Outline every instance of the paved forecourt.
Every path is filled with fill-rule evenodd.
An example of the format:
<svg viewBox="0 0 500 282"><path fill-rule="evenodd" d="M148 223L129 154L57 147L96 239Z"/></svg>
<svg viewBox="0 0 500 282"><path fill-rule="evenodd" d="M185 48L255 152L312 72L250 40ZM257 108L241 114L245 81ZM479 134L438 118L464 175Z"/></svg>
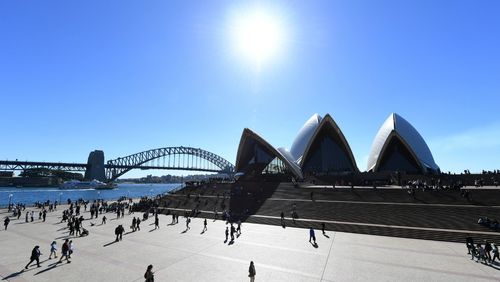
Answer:
<svg viewBox="0 0 500 282"><path fill-rule="evenodd" d="M500 265L488 266L471 261L463 244L355 234L327 231L325 236L316 229L317 247L309 243L309 230L302 229L242 223L242 234L232 244L224 243L226 223L219 221L208 220L208 230L202 234L203 219L193 219L190 225L191 229L186 231L185 219L180 217L177 225L169 225L172 217L160 215L160 229L154 231L153 218L141 223L141 231L130 232L131 214L117 220L115 215L107 213L108 223L101 226L101 217L97 220L85 220L83 224L90 232L89 236L81 238L72 238L75 244L72 263L56 263L57 259L48 260L50 242L55 239L58 243L58 257L64 239L68 234L65 223L60 223L61 208L56 212L48 213L47 222L24 223L24 213L20 220L12 219L7 231L0 231L0 277L5 281L142 281L146 266L153 263L156 281L248 281L248 268L250 260L254 261L257 274L255 281L500 281ZM40 245L42 253L41 262L42 267L31 266L28 270L23 270L35 245ZM127 232L122 241L114 244L114 228L122 223ZM6 214L4 209L0 215L2 219ZM90 217L87 211L83 217ZM90 222L97 224L91 227Z"/></svg>

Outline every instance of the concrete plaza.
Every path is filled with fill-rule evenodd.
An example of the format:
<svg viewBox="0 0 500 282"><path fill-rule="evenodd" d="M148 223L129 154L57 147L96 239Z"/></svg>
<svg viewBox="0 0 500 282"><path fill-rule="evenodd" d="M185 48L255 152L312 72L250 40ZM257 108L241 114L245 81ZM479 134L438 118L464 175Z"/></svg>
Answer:
<svg viewBox="0 0 500 282"><path fill-rule="evenodd" d="M204 219L193 219L190 225L191 229L186 231L185 218L179 217L179 224L171 225L171 216L160 215L160 229L155 230L152 217L141 224L141 231L130 232L131 218L142 214L129 215L117 220L115 215L107 213L108 223L101 226L101 217L97 220L85 220L83 226L91 232L88 237L74 238L75 248L71 263L56 263L57 259L48 260L50 244L55 239L58 243L58 257L64 239L69 235L65 223L59 223L62 207L58 207L58 211L48 214L46 223L36 219L33 223L24 223L24 212L19 221L13 218L7 231L0 231L0 277L5 281L142 281L147 265L154 264L155 281L248 281L248 264L253 259L256 269L256 281L500 281L500 264L489 266L470 260L464 244L365 235L328 231L325 236L316 229L317 247L309 243L309 231L305 229L242 223L242 234L232 244L224 243L226 222L208 220L208 231L202 232ZM40 245L42 253L40 269L33 265L27 270L23 270L35 245ZM120 223L127 229L122 242L114 243L114 228ZM1 213L2 220L8 214L3 209ZM89 219L89 212L84 212L84 217ZM90 227L90 222L97 224Z"/></svg>

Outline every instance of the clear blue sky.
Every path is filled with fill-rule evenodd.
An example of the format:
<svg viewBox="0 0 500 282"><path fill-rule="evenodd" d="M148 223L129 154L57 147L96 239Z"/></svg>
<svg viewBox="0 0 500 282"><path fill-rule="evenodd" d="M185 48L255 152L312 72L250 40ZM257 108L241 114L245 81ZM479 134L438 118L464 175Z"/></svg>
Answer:
<svg viewBox="0 0 500 282"><path fill-rule="evenodd" d="M364 170L373 137L390 112L397 112L415 126L429 145L436 161L444 171L500 169L500 1L398 1L131 1L62 1L0 1L0 99L2 116L0 146L0 159L85 162L89 152L95 149L104 149L107 160L148 149L167 146L195 146L214 152L234 162L240 136L244 126L253 129L275 146L289 147L302 124L314 113L331 114L350 143L360 169ZM256 7L269 11L279 18L287 34L279 55L272 58L258 70L236 55L230 33L231 14ZM139 176L149 172L137 171L126 176Z"/></svg>

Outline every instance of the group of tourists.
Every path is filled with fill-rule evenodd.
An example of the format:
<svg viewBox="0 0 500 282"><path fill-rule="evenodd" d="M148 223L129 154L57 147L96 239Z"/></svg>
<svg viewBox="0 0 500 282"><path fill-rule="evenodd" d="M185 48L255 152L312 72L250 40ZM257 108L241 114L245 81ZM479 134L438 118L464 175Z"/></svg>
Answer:
<svg viewBox="0 0 500 282"><path fill-rule="evenodd" d="M140 232L140 225L141 221L139 217L133 217L131 226L130 227L133 232L137 231L138 229Z"/></svg>
<svg viewBox="0 0 500 282"><path fill-rule="evenodd" d="M494 219L492 220L487 217L480 217L477 223L481 225L489 228L495 231L496 231L500 230L500 225L498 221L499 220Z"/></svg>
<svg viewBox="0 0 500 282"><path fill-rule="evenodd" d="M73 241L68 239L65 239L61 249L61 255L59 260L58 263L60 263L65 259L67 263L68 263L72 262L68 259L70 259L72 254L73 254L74 246ZM40 246L36 245L32 250L31 253L30 260L26 266L25 265L25 269L28 269L31 264L31 263L36 262L37 267L41 267L40 262L40 257L42 254L40 250ZM49 259L52 259L52 255L54 255L54 258L57 258L57 245L56 241L53 241L50 245L50 252Z"/></svg>
<svg viewBox="0 0 500 282"><path fill-rule="evenodd" d="M485 244L475 243L472 237L468 236L466 239L466 246L468 250L468 254L471 255L471 260L475 260L477 262L481 262L485 264L491 264L497 259L500 261L498 246L498 244L495 244L488 241L484 241Z"/></svg>

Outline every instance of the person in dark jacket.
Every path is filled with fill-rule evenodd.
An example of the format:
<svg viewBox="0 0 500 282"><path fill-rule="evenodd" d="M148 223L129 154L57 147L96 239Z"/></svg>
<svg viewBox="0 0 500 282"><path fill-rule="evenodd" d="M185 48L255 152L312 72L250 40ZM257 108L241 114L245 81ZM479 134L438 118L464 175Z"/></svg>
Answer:
<svg viewBox="0 0 500 282"><path fill-rule="evenodd" d="M39 258L41 255L41 253L39 249L39 247L38 245L34 247L31 254L30 261L25 267L25 269L28 269L29 265L33 262L36 261L37 263L37 267L41 267L40 265Z"/></svg>
<svg viewBox="0 0 500 282"><path fill-rule="evenodd" d="M7 216L6 218L5 216L4 225L5 230L7 230L8 226L10 222L10 218Z"/></svg>
<svg viewBox="0 0 500 282"><path fill-rule="evenodd" d="M124 229L122 225L120 225L115 228L116 241L115 239L116 243L117 242L122 240L122 234L123 236Z"/></svg>
<svg viewBox="0 0 500 282"><path fill-rule="evenodd" d="M67 263L68 263L72 262L69 259L69 249L70 251L69 244L69 239L66 239L62 246L61 250L61 254L62 253L60 258L59 263L61 263L64 257L66 259Z"/></svg>
<svg viewBox="0 0 500 282"><path fill-rule="evenodd" d="M152 270L153 266L151 265L150 264L147 268L146 273L145 271L144 278L146 279L145 282L154 282L154 274Z"/></svg>
<svg viewBox="0 0 500 282"><path fill-rule="evenodd" d="M250 282L254 282L255 280L256 272L255 267L253 261L250 262L249 271L249 275L248 275L250 278Z"/></svg>

